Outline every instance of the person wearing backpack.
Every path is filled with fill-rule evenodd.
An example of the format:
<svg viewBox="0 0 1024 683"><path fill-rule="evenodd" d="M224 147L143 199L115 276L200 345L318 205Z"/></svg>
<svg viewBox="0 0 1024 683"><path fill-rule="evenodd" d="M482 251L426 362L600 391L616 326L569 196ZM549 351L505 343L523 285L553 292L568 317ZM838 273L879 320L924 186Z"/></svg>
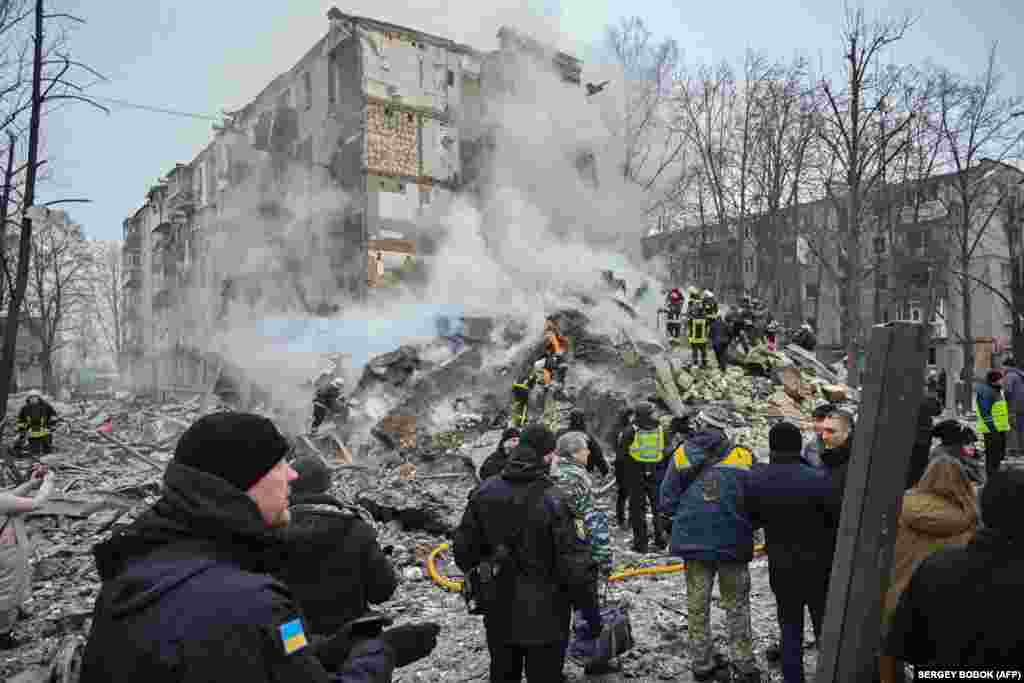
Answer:
<svg viewBox="0 0 1024 683"><path fill-rule="evenodd" d="M603 624L597 602L597 569L582 525L576 525L569 504L548 475L549 465L544 456L555 450L555 436L543 427L531 427L511 454L501 474L485 480L471 496L452 541L454 560L471 585L479 586L487 645L490 655L490 681L497 683L521 681L524 670L529 683L561 682L570 630L571 609L581 610L591 640L599 635Z"/></svg>
<svg viewBox="0 0 1024 683"><path fill-rule="evenodd" d="M713 584L718 575L723 607L726 611L732 660L730 664L732 680L744 683L760 683L761 677L754 655L750 616L750 575L748 563L753 559L753 526L743 507L744 494L754 456L748 449L735 445L728 435L730 416L721 409L710 407L702 410L695 419L695 433L674 452L660 491L660 510L671 529L671 554L685 560L690 656L690 664L695 681L708 681L727 665L713 651L710 614Z"/></svg>
<svg viewBox="0 0 1024 683"><path fill-rule="evenodd" d="M285 532L285 548L280 566L274 573L293 593L313 634L329 635L368 612L371 604L380 604L390 599L398 586L398 578L388 557L377 542L375 530L350 506L345 505L328 493L331 483L330 470L318 456L305 456L295 460L291 467L300 475L291 484L289 510L291 521Z"/></svg>

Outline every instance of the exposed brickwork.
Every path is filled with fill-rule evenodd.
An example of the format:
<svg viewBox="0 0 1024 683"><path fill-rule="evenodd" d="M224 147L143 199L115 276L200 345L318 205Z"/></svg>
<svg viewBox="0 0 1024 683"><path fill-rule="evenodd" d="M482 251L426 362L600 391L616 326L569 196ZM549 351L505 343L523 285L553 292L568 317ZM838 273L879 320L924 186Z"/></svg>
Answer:
<svg viewBox="0 0 1024 683"><path fill-rule="evenodd" d="M417 115L404 111L393 109L390 117L385 115L386 105L372 102L368 104L367 125L367 165L371 173L375 171L383 173L411 176L419 176L418 144L417 140L418 132Z"/></svg>

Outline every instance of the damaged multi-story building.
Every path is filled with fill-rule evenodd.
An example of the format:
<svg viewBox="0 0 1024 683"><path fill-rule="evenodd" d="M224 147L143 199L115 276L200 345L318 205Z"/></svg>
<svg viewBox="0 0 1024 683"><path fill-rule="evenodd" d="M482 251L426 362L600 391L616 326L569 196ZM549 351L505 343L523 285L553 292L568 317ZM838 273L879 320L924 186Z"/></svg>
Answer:
<svg viewBox="0 0 1024 683"><path fill-rule="evenodd" d="M337 300L367 300L374 287L386 282L385 271L429 256L436 246L421 224L459 193L470 194L485 182L491 134L485 121L489 97L513 88L524 58L543 60L568 86L580 89L581 61L504 27L498 33L499 49L487 52L408 28L333 10L329 10L327 32L296 65L270 82L250 104L227 115L208 146L190 163L174 165L148 192L143 206L124 222L126 352L121 365L135 391L167 393L202 391L226 365L206 344L227 302L260 299L268 281L281 281L309 314L324 315L337 311ZM235 268L255 243L280 244L270 268ZM316 223L300 253L279 232L281 224ZM307 259L324 259L327 276L311 282Z"/></svg>
<svg viewBox="0 0 1024 683"><path fill-rule="evenodd" d="M934 297L928 364L948 373L951 402L957 377L977 378L1009 351L1013 322L1012 283L1020 274L1020 264L1012 262L1013 244L1024 241L1024 173L1017 167L984 159L968 171L970 182L978 185L968 242L972 250L969 262L970 304L973 329L965 333L958 255L963 211L954 173L944 173L904 183L885 184L869 196L864 211L861 262L868 275L858 288L860 296L855 305L863 327L893 321L924 322L929 299ZM744 292L760 294L774 308L773 315L791 328L810 318L818 329L819 352L831 361L845 353L846 341L841 332L838 272L842 272L845 254L837 237L845 217L845 204L827 198L797 205L773 215L755 216L744 225L743 265L737 265L738 224L691 226L647 237L644 241L645 258L662 257L676 282L716 288L722 301L733 305ZM964 338L973 344L974 367L965 369ZM970 397L960 396L960 402L969 407Z"/></svg>

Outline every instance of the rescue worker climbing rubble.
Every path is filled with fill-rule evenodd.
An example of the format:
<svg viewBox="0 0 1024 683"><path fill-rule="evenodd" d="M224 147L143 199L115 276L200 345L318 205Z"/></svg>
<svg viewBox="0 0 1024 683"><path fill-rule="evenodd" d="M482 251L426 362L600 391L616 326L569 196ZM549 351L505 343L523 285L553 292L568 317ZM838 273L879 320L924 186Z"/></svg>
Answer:
<svg viewBox="0 0 1024 683"><path fill-rule="evenodd" d="M666 465L664 454L666 434L654 415L654 406L648 402L641 402L636 406L633 424L623 430L620 450L629 454L624 467L629 493L629 515L633 530L633 551L641 553L648 553L647 503L653 514L653 545L660 550L667 545L662 520L657 513L658 490L664 475Z"/></svg>
<svg viewBox="0 0 1024 683"><path fill-rule="evenodd" d="M19 412L17 419L17 430L19 434L19 439L27 436L29 451L34 454L52 452L52 437L51 428L58 420L57 412L42 396L40 391L33 389L27 393L25 404Z"/></svg>
<svg viewBox="0 0 1024 683"><path fill-rule="evenodd" d="M348 420L348 405L342 395L344 380L340 378L336 378L324 386L318 389L315 395L313 405L313 418L310 433L314 436L323 422L329 415L338 417L342 423Z"/></svg>
<svg viewBox="0 0 1024 683"><path fill-rule="evenodd" d="M563 388L568 369L567 356L569 348L568 340L562 333L558 321L554 318L547 318L544 337L545 345L545 384L556 384Z"/></svg>
<svg viewBox="0 0 1024 683"><path fill-rule="evenodd" d="M694 366L706 367L707 359L708 327L708 319L704 301L701 293L696 287L691 287L687 313L688 323L688 342L691 348L691 361Z"/></svg>
<svg viewBox="0 0 1024 683"><path fill-rule="evenodd" d="M663 310L666 314L666 329L668 336L672 339L678 339L681 332L684 298L682 291L677 287L673 287L669 292L666 298L665 307Z"/></svg>

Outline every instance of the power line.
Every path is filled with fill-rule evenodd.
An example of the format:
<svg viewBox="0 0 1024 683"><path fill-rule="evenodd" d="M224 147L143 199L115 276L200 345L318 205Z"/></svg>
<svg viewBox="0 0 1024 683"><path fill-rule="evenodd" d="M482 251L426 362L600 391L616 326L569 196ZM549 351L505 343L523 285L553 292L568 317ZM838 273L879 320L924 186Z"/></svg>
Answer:
<svg viewBox="0 0 1024 683"><path fill-rule="evenodd" d="M132 108L158 113L189 118L211 121L219 123L223 121L223 117L216 117L208 115L192 113L129 102L117 99L97 96L89 96L90 98L98 101L112 103L123 107Z"/></svg>

